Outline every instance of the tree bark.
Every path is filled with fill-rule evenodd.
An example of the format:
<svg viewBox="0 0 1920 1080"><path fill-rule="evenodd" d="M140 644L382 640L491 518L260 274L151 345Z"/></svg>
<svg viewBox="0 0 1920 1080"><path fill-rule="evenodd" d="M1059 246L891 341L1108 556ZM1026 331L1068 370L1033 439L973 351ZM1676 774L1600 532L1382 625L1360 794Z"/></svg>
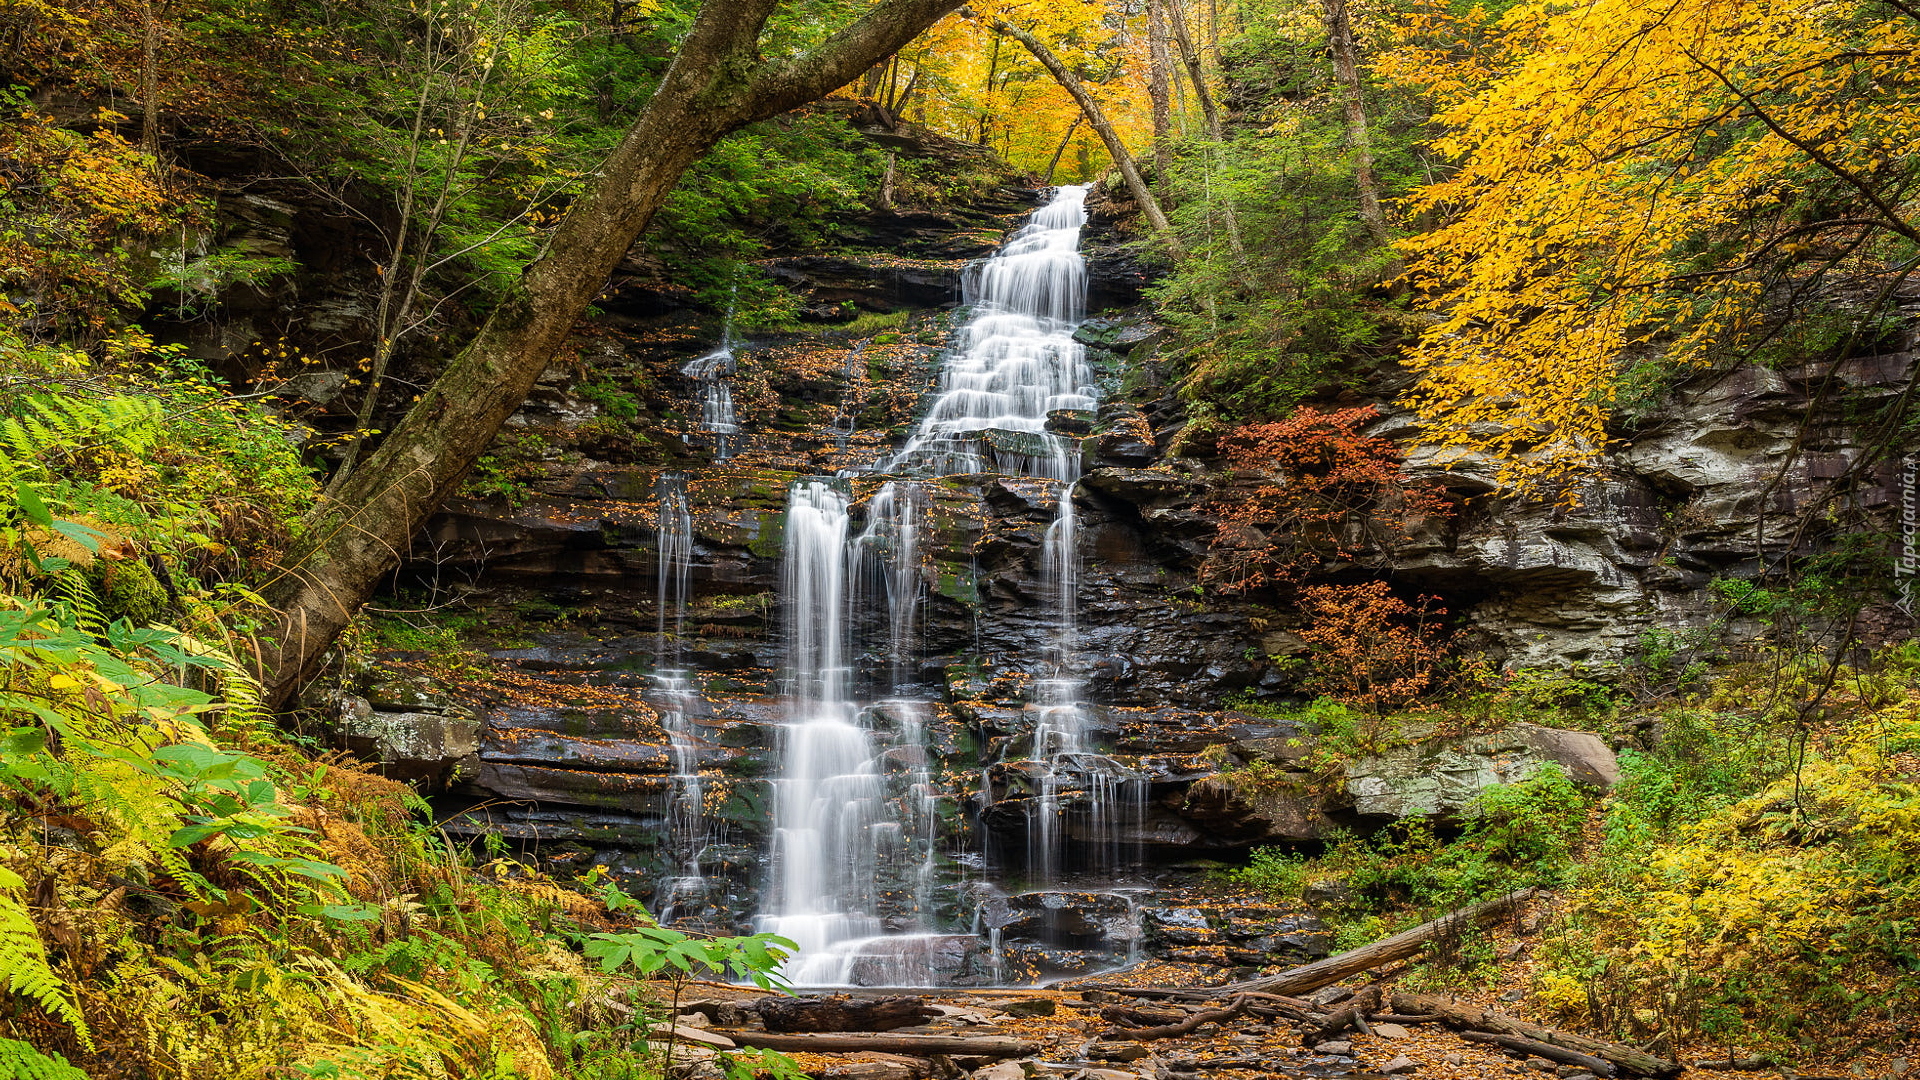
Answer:
<svg viewBox="0 0 1920 1080"><path fill-rule="evenodd" d="M1243 995L1235 998L1224 1008L1195 1013L1178 1022L1155 1027L1115 1027L1112 1034L1129 1040L1142 1041L1181 1037L1190 1034L1207 1023L1222 1023L1245 1012L1253 999L1249 996Z"/></svg>
<svg viewBox="0 0 1920 1080"><path fill-rule="evenodd" d="M1172 136L1169 71L1171 64L1167 42L1166 21L1161 9L1164 0L1147 0L1147 28L1149 44L1149 92L1154 142L1154 157L1157 181L1165 185L1171 160L1170 145Z"/></svg>
<svg viewBox="0 0 1920 1080"><path fill-rule="evenodd" d="M1475 1031L1464 1031L1460 1036L1467 1041L1487 1043L1531 1057L1538 1057L1583 1069L1598 1077L1611 1077L1616 1075L1616 1067L1606 1060L1553 1045L1523 1038Z"/></svg>
<svg viewBox="0 0 1920 1080"><path fill-rule="evenodd" d="M1039 1053L1040 1043L1008 1037L973 1036L854 1034L773 1034L764 1032L724 1030L719 1032L742 1046L783 1051L830 1053L869 1051L917 1056L958 1055L990 1057L1020 1057Z"/></svg>
<svg viewBox="0 0 1920 1080"><path fill-rule="evenodd" d="M1045 176L1045 182L1051 186L1059 162L1077 130L1085 118L1077 113L1071 121L1067 130L1051 158Z"/></svg>
<svg viewBox="0 0 1920 1080"><path fill-rule="evenodd" d="M1073 98L1090 125L1101 138L1115 164L1119 168L1132 196L1140 205L1150 225L1177 258L1184 253L1168 219L1139 172L1136 164L1102 109L1081 83L1048 47L1029 32L1002 20L995 20L992 25L995 30L1020 42Z"/></svg>
<svg viewBox="0 0 1920 1080"><path fill-rule="evenodd" d="M1368 945L1272 975L1209 989L1208 993L1218 996L1246 991L1260 991L1284 995L1296 995L1336 983L1346 978L1416 954L1437 938L1469 928L1490 924L1505 916L1516 906L1537 894L1537 890L1528 888L1479 904L1457 910L1439 918ZM1400 1012L1416 1012L1421 1010L1397 1008Z"/></svg>
<svg viewBox="0 0 1920 1080"><path fill-rule="evenodd" d="M451 491L515 410L687 167L727 133L823 96L854 79L960 5L960 0L882 0L807 54L773 61L760 58L758 39L778 0L707 0L653 96L602 166L593 187L571 208L546 245L466 346L372 456L313 513L266 597L279 612L278 627L260 651L269 702L284 705L384 575L399 565L410 538Z"/></svg>
<svg viewBox="0 0 1920 1080"><path fill-rule="evenodd" d="M920 997L903 996L857 1001L842 995L830 997L770 998L759 1001L755 1008L767 1030L774 1033L818 1032L878 1032L925 1023L939 1014Z"/></svg>
<svg viewBox="0 0 1920 1080"><path fill-rule="evenodd" d="M1216 104L1206 84L1201 60L1192 40L1181 5L1182 0L1169 0L1164 6L1163 15L1169 24L1180 53L1182 63L1200 106L1209 134L1216 142L1223 139L1223 127Z"/></svg>
<svg viewBox="0 0 1920 1080"><path fill-rule="evenodd" d="M1396 993L1390 998L1393 1009L1399 1013L1438 1015L1443 1023L1451 1027L1545 1044L1608 1062L1619 1070L1636 1076L1665 1077L1681 1072L1681 1064L1636 1048L1536 1025L1501 1013L1451 1001L1436 995Z"/></svg>
<svg viewBox="0 0 1920 1080"><path fill-rule="evenodd" d="M1391 244L1374 170L1357 57L1346 0L1322 0L1337 81L1341 84L1343 102L1349 138L1355 157L1356 182L1359 189L1359 210L1362 221L1375 242L1384 247Z"/></svg>

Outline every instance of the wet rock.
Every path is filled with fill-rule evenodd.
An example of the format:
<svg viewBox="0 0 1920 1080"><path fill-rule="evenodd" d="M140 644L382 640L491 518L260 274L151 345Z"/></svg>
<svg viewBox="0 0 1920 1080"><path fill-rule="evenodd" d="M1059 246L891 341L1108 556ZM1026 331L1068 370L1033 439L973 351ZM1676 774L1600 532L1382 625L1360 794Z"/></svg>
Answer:
<svg viewBox="0 0 1920 1080"><path fill-rule="evenodd" d="M1095 1060L1114 1061L1136 1061L1150 1056L1151 1052L1143 1043L1129 1041L1113 1042L1096 1041L1087 1047L1086 1056Z"/></svg>
<svg viewBox="0 0 1920 1080"><path fill-rule="evenodd" d="M1334 1040L1319 1043L1313 1049L1319 1053L1337 1056L1350 1056L1352 1052L1352 1045L1349 1041L1341 1040Z"/></svg>
<svg viewBox="0 0 1920 1080"><path fill-rule="evenodd" d="M1019 1017L1039 1017L1056 1015L1058 1004L1053 998L1035 998L1026 1000L1009 1001L997 1005L998 1011L1010 1016Z"/></svg>
<svg viewBox="0 0 1920 1080"><path fill-rule="evenodd" d="M1055 433L1078 436L1086 435L1093 432L1097 417L1092 411L1075 409L1056 409L1048 412L1046 422L1047 430Z"/></svg>

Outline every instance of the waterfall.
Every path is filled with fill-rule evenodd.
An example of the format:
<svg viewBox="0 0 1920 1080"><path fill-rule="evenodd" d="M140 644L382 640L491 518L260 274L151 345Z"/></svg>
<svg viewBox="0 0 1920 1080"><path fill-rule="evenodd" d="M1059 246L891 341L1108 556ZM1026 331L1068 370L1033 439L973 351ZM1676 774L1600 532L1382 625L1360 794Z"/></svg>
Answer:
<svg viewBox="0 0 1920 1080"><path fill-rule="evenodd" d="M731 452L731 439L738 430L732 394L731 377L735 369L734 342L732 338L730 313L729 326L718 348L687 363L682 369L682 374L693 378L701 389L701 430L713 437L715 462L727 460Z"/></svg>
<svg viewBox="0 0 1920 1080"><path fill-rule="evenodd" d="M652 694L672 749L675 766L670 799L668 848L677 872L664 877L655 894L654 909L663 922L671 922L686 907L700 907L708 888L699 860L710 839L704 809L705 785L699 771L700 742L690 718L696 699L689 681L682 646L692 558L692 524L684 474L672 472L659 475L655 487L657 525L655 661Z"/></svg>
<svg viewBox="0 0 1920 1080"><path fill-rule="evenodd" d="M1028 870L1048 882L1060 868L1065 840L1059 825L1069 799L1076 799L1093 828L1110 832L1124 793L1141 794L1145 786L1111 759L1092 753L1076 664L1079 553L1074 491L1080 472L1080 443L1050 430L1057 413L1091 411L1097 399L1084 349L1073 339L1084 312L1087 270L1077 250L1086 188L1065 186L993 257L969 268L962 283L971 312L942 371L941 387L915 433L878 471L895 475L866 499L864 529L852 532L853 499L834 480L803 480L789 491L782 578L789 706L774 804L773 888L758 928L793 938L801 949L783 973L798 985L930 985L953 973L956 941L974 936L929 933L939 799L924 735L928 706L902 695L912 685L925 577L920 550L925 484L900 477L993 471L1048 481L1056 515L1046 531L1040 569L1052 618L1034 698L1032 758L1039 778L1031 818ZM852 703L849 652L855 614L885 605L888 697L863 712ZM876 714L888 718L899 742L885 757L873 725ZM987 973L1001 977L1000 933L992 928ZM904 773L904 790L890 802L886 765ZM1115 861L1082 855L1079 864ZM911 893L911 911L902 913L902 896Z"/></svg>

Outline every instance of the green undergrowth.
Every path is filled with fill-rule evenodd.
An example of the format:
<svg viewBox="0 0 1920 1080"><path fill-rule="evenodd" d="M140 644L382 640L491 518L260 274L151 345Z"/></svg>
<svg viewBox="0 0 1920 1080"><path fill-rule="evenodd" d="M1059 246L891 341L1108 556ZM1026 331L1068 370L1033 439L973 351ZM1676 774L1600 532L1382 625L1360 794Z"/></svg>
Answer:
<svg viewBox="0 0 1920 1080"><path fill-rule="evenodd" d="M658 1006L698 973L766 982L787 944L771 937L703 938L657 927L637 904L596 872L566 888L522 863L475 854L434 827L412 789L292 741L272 723L245 658L266 613L255 593L316 487L277 424L202 380L140 365L45 353L29 389L0 399L0 987L0 1067L12 1075L112 1078L652 1078L664 1073L668 1048L645 1039ZM447 635L389 620L373 631L393 646L442 647ZM792 1074L784 1059L754 1053L723 1062L733 1074Z"/></svg>
<svg viewBox="0 0 1920 1080"><path fill-rule="evenodd" d="M1279 898L1310 901L1330 920L1340 947L1357 946L1449 909L1532 884L1552 891L1528 968L1518 975L1498 969L1491 936L1475 934L1444 942L1424 959L1415 981L1441 985L1482 985L1518 977L1534 1017L1641 1045L1656 1039L1675 1051L1760 1054L1788 1062L1889 1045L1915 1022L1911 1003L1920 993L1920 701L1920 648L1904 642L1847 665L1796 637L1790 647L1761 648L1737 664L1703 648L1699 657L1657 654L1653 668L1699 667L1643 708L1597 693L1597 675L1525 676L1512 686L1515 698L1546 706L1542 721L1599 731L1617 747L1621 780L1597 800L1552 768L1486 791L1452 828L1414 819L1367 834L1336 832L1318 852L1262 848L1232 878ZM1456 724L1487 720L1485 696L1454 703ZM1326 705L1310 711L1325 729Z"/></svg>

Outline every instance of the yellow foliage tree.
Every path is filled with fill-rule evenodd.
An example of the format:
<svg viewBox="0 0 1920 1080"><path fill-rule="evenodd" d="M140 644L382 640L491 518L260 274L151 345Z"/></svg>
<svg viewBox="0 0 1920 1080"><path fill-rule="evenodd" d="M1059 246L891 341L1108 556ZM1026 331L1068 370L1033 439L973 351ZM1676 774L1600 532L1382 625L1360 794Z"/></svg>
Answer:
<svg viewBox="0 0 1920 1080"><path fill-rule="evenodd" d="M1527 0L1489 29L1476 16L1451 23L1461 37L1448 44L1446 19L1429 10L1419 23L1424 36L1388 58L1383 69L1448 104L1438 118L1450 131L1436 146L1459 161L1458 172L1418 194L1411 210L1441 217L1441 226L1403 242L1412 281L1436 317L1408 359L1425 378L1411 395L1438 443L1496 457L1507 483L1530 484L1565 477L1603 453L1623 362L1697 365L1753 347L1805 298L1849 280L1869 306L1913 271L1920 233L1911 199L1920 173L1920 15L1897 0L1591 0Z"/></svg>

